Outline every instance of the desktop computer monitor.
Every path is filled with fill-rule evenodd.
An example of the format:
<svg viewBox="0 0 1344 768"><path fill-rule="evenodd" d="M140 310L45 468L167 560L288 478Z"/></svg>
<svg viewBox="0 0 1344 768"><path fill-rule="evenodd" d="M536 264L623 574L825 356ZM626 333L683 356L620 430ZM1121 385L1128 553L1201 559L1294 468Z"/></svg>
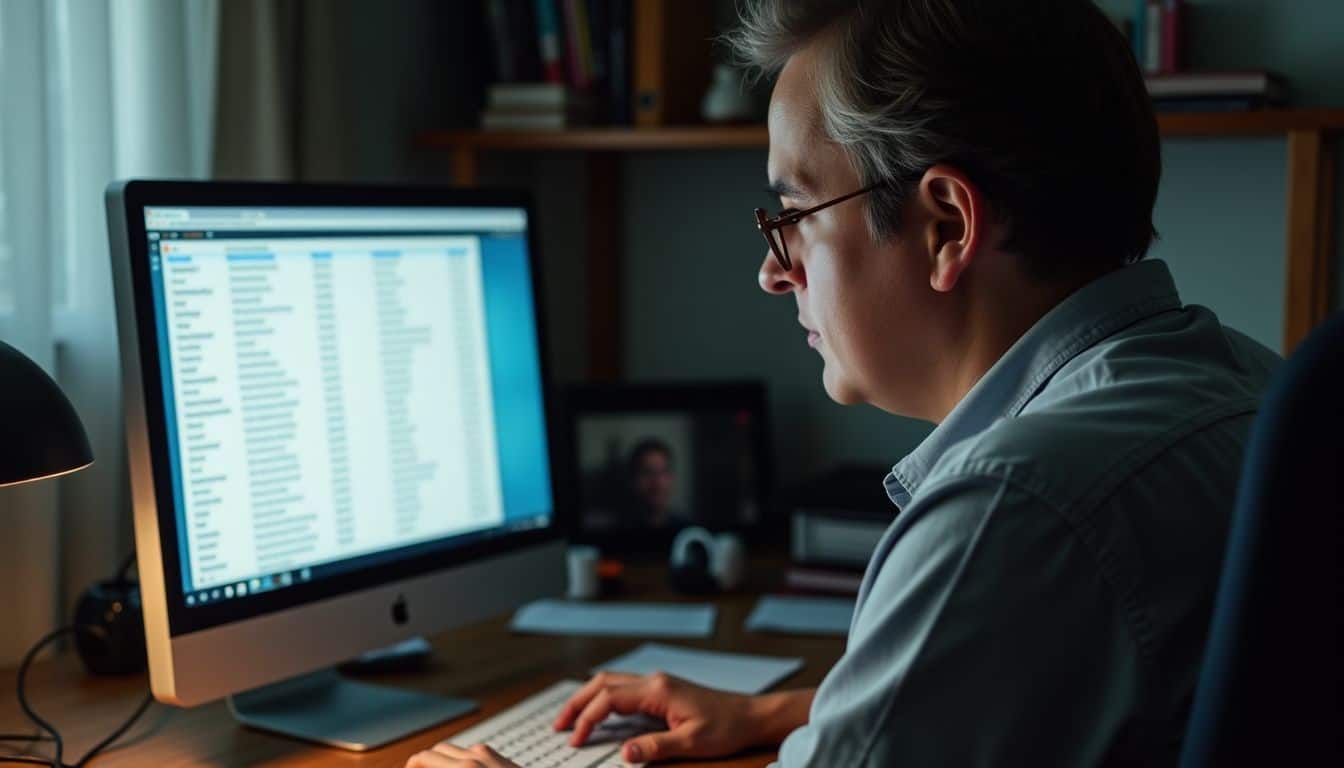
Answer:
<svg viewBox="0 0 1344 768"><path fill-rule="evenodd" d="M132 181L113 184L106 194L119 324L136 539L152 690L159 701L186 706L250 690L230 700L242 721L268 706L263 693L278 680L285 705L270 708L309 727L274 727L346 746L370 746L389 735L353 738L324 735L335 719L360 730L360 711L294 713L293 700L355 702L350 693L284 697L293 681L371 649L503 612L531 599L555 593L563 583L563 541L556 507L532 217L525 195L481 190L234 183ZM425 722L387 716L396 701L370 699L370 708L408 732L453 711L442 707ZM435 710L434 704L412 700L405 707Z"/></svg>

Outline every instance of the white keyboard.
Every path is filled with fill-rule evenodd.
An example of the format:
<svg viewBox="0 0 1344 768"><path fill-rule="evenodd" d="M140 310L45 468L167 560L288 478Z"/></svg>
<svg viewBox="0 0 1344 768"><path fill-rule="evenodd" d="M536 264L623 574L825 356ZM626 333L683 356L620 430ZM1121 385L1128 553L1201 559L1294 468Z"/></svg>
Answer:
<svg viewBox="0 0 1344 768"><path fill-rule="evenodd" d="M580 681L566 680L557 683L533 695L514 706L445 740L463 749L482 742L524 768L628 768L633 765L620 758L620 749L624 741L636 735L666 728L662 721L642 716L611 716L594 730L583 747L574 748L567 743L573 732L554 732L552 725L561 707L582 685Z"/></svg>

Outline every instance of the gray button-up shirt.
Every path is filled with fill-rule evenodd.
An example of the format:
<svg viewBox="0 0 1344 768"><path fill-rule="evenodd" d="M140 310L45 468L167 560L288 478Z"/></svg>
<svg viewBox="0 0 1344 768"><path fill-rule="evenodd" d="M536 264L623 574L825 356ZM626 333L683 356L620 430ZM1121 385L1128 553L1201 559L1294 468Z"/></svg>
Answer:
<svg viewBox="0 0 1344 768"><path fill-rule="evenodd" d="M1219 323L1210 310L1182 306L1165 263L1147 260L1099 278L1055 307L1015 343L920 446L896 465L884 483L900 513L879 544L865 574L845 653L818 688L807 725L791 734L780 749L782 766L1073 766L1174 763L1197 676L1249 425L1278 355Z"/></svg>

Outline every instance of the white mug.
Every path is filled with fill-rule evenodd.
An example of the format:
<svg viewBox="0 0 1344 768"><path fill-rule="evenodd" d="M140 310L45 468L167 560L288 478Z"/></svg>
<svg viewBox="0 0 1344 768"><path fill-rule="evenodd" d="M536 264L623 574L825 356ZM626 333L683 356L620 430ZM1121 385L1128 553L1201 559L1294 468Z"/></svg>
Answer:
<svg viewBox="0 0 1344 768"><path fill-rule="evenodd" d="M585 601L597 597L599 589L598 562L599 554L597 547L582 545L568 547L566 559L567 563L568 583L567 598Z"/></svg>

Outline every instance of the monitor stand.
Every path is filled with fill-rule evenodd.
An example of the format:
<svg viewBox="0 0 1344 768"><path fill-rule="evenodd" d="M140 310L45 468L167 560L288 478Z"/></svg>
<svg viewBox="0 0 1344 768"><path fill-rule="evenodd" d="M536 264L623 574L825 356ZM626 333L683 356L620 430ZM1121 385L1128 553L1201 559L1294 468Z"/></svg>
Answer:
<svg viewBox="0 0 1344 768"><path fill-rule="evenodd" d="M229 707L236 720L247 726L353 751L367 751L476 710L479 704L471 700L450 698L345 680L333 670L324 670L230 696Z"/></svg>

